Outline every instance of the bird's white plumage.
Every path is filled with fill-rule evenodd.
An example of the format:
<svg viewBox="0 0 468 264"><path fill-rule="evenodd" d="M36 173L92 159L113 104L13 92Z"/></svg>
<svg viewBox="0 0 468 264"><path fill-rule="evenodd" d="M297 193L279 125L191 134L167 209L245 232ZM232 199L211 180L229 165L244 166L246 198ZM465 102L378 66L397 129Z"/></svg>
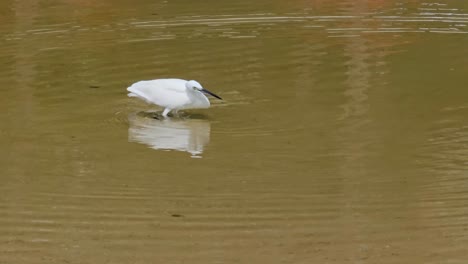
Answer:
<svg viewBox="0 0 468 264"><path fill-rule="evenodd" d="M129 98L130 97L137 97L149 103L155 104L165 108L163 115L166 116L172 110L202 108L206 108L210 107L210 103L207 97L201 92L203 91L207 92L197 81L189 81L181 79L155 79L157 80L140 81L133 84L127 88Z"/></svg>

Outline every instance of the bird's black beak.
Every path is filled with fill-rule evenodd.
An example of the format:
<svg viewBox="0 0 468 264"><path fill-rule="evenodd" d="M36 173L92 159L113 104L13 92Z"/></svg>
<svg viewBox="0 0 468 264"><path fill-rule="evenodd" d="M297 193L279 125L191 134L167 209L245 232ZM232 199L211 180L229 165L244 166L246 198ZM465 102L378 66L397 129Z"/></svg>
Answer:
<svg viewBox="0 0 468 264"><path fill-rule="evenodd" d="M201 89L201 93L202 92L206 94L210 95L218 99L223 100L222 98L206 89L202 88L204 89Z"/></svg>

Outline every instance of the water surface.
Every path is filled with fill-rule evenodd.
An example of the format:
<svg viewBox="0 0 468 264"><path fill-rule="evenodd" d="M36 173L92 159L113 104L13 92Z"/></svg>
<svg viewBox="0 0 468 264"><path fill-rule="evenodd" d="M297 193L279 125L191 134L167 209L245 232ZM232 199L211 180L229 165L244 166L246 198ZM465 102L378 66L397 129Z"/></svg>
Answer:
<svg viewBox="0 0 468 264"><path fill-rule="evenodd" d="M468 7L464 1L261 1L204 1L197 3L175 1L31 1L9 0L0 2L0 123L0 263L399 263L466 263L468 242L468 89ZM163 77L195 79L226 100L206 110L186 111L181 118L159 120L152 118L157 109L127 97L125 88L135 81Z"/></svg>

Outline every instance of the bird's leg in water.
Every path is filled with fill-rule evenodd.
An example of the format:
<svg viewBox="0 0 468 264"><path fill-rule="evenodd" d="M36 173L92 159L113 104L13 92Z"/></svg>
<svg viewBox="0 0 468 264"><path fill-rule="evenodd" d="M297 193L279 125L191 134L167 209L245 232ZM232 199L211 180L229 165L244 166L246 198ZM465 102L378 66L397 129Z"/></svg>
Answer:
<svg viewBox="0 0 468 264"><path fill-rule="evenodd" d="M171 110L172 109L166 108L165 108L165 109L162 114L163 116L164 117L169 117L167 116L168 114Z"/></svg>

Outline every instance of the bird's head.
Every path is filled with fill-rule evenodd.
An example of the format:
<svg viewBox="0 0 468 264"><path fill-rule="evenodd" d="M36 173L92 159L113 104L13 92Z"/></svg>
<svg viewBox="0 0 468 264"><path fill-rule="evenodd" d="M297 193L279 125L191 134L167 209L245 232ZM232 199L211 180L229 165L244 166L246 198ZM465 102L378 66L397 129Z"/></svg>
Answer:
<svg viewBox="0 0 468 264"><path fill-rule="evenodd" d="M191 81L187 81L186 86L187 89L201 92L212 96L221 100L222 100L222 98L215 94L202 87L201 84L194 80L189 80Z"/></svg>
<svg viewBox="0 0 468 264"><path fill-rule="evenodd" d="M194 80L191 80L186 82L186 88L196 90L201 91L203 90L203 86L202 88L201 84Z"/></svg>

